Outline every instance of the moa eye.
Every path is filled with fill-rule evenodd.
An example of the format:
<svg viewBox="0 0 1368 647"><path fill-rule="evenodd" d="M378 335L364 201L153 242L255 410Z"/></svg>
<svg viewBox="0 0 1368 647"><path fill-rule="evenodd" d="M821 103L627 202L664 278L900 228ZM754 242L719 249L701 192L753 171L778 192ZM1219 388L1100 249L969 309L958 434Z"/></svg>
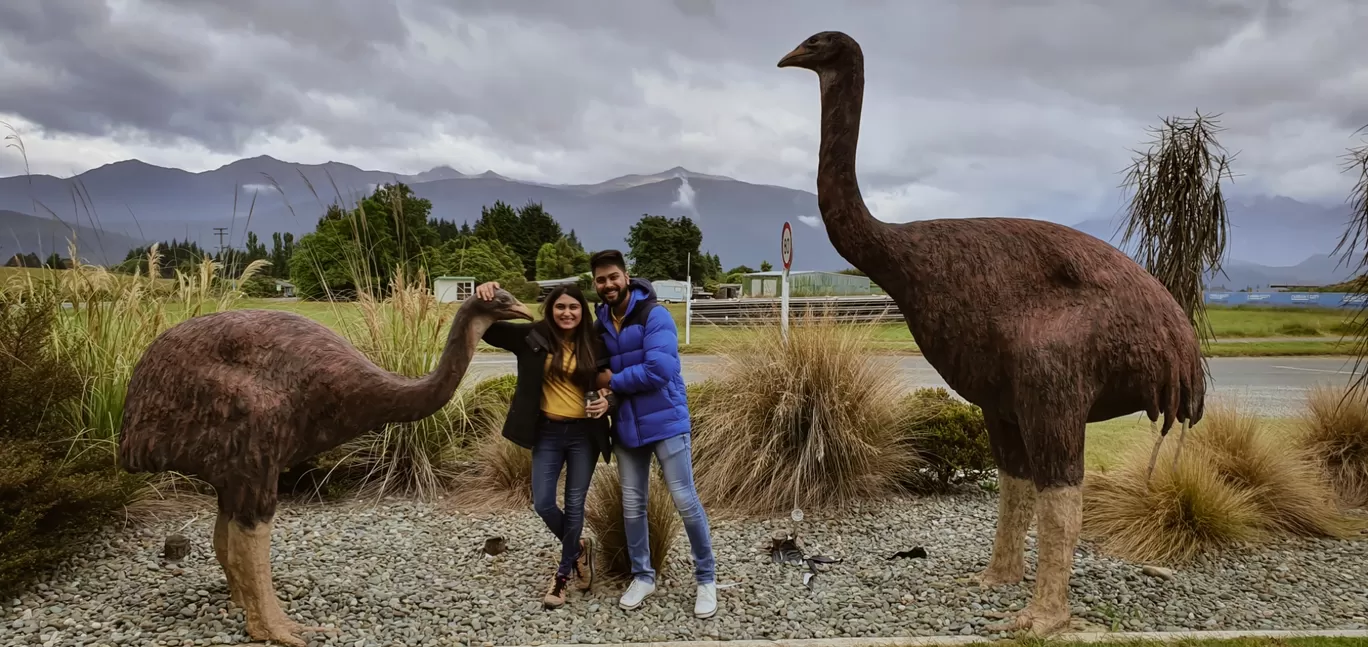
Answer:
<svg viewBox="0 0 1368 647"><path fill-rule="evenodd" d="M818 36L814 35L809 38L807 42L808 45L815 45L817 44L819 39Z"/></svg>

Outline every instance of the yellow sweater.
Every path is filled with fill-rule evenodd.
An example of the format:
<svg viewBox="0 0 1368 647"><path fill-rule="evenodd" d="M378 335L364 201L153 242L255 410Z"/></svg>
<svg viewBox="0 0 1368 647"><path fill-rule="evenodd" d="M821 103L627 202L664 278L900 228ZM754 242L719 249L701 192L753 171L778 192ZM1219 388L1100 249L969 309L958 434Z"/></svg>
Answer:
<svg viewBox="0 0 1368 647"><path fill-rule="evenodd" d="M565 376L553 376L550 371L553 354L548 352L545 362L545 376L542 389L541 408L543 412L557 417L579 419L586 418L584 399L584 393ZM572 375L577 365L575 354L572 345L566 344L563 351L563 364L565 375Z"/></svg>

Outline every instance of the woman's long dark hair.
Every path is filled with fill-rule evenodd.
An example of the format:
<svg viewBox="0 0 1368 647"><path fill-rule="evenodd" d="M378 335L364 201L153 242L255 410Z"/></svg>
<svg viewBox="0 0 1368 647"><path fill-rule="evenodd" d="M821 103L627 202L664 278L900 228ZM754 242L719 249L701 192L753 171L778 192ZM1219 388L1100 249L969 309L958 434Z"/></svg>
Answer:
<svg viewBox="0 0 1368 647"><path fill-rule="evenodd" d="M572 283L555 287L548 295L542 304L542 317L537 323L543 334L552 344L551 359L548 376L569 377L572 383L586 391L593 389L596 374L595 335L591 310L580 288ZM554 322L554 304L563 295L568 295L579 303L582 312L580 321L569 337L575 356L576 366L572 375L565 376L563 332Z"/></svg>

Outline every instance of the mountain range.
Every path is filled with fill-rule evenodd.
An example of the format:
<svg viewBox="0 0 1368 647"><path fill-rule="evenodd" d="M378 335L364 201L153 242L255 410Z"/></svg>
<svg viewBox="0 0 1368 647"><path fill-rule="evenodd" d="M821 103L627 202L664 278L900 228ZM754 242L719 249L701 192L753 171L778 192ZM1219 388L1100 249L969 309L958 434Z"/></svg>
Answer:
<svg viewBox="0 0 1368 647"><path fill-rule="evenodd" d="M402 181L433 204L431 217L473 224L483 208L499 200L516 207L530 201L540 202L567 230L574 229L587 249L626 248L625 233L644 214L691 217L703 232L703 250L719 255L725 267L744 264L754 267L767 260L778 265L782 222L792 223L796 269L838 270L850 266L832 247L819 220L815 193L673 168L659 173L621 176L596 184L547 184L511 179L492 172L465 174L444 165L413 175L361 169L344 163L298 164L260 156L239 160L210 171L192 172L128 160L105 165L66 179L43 174L0 178L0 256L31 252L43 257L55 250L66 256L66 238L74 226L83 258L101 264L122 260L128 249L157 240L192 240L211 250L221 244L215 228L225 228L224 245L241 247L249 229L266 241L272 232L292 232L298 237L311 231L328 203L352 204L380 183ZM1232 229L1225 275L1214 280L1235 289L1281 283L1330 283L1349 277L1327 257L1347 222L1348 207L1326 207L1277 196L1228 200ZM1115 215L1089 219L1071 226L1117 245L1120 241Z"/></svg>

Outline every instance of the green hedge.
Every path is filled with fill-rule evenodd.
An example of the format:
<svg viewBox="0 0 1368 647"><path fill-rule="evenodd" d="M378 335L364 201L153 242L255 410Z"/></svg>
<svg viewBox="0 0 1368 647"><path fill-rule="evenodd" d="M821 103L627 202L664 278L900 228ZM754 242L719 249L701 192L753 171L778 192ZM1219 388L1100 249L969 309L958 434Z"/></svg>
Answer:
<svg viewBox="0 0 1368 647"><path fill-rule="evenodd" d="M63 426L62 408L70 406L81 391L81 382L73 366L55 355L50 345L61 302L50 291L39 291L21 296L0 294L0 538L0 596L13 593L75 553L108 523L121 517L124 508L145 481L116 468L108 447L72 443L76 432Z"/></svg>
<svg viewBox="0 0 1368 647"><path fill-rule="evenodd" d="M945 388L921 388L905 396L903 405L907 408L906 436L925 463L917 472L908 476L905 483L912 491L924 493L948 491L963 483L979 483L995 473L995 464L990 449L986 427L981 408L954 398Z"/></svg>

